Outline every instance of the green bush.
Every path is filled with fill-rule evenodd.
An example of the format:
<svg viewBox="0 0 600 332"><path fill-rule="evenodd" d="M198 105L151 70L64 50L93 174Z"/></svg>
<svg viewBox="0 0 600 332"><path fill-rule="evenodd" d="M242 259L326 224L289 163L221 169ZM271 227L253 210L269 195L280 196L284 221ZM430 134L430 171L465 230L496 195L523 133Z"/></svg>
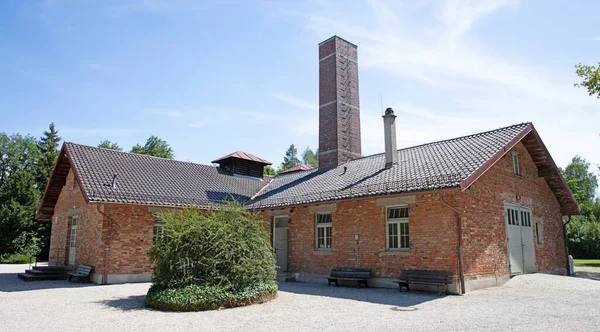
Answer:
<svg viewBox="0 0 600 332"><path fill-rule="evenodd" d="M276 297L278 286L273 280L271 282L262 284L237 292L227 291L218 286L195 285L191 285L181 288L173 288L161 289L154 286L149 290L146 299L146 305L157 309L173 311L193 311L212 310L222 308L229 308L264 302L268 301Z"/></svg>
<svg viewBox="0 0 600 332"><path fill-rule="evenodd" d="M149 251L149 256L154 265L152 285L146 300L147 306L167 310L203 310L236 306L263 301L274 297L277 291L275 263L274 255L264 223L260 216L245 209L238 203L230 203L207 211L193 208L163 213L157 216L163 226L163 236L155 240Z"/></svg>
<svg viewBox="0 0 600 332"><path fill-rule="evenodd" d="M572 221L568 224L567 233L569 241L568 246L569 252L574 258L581 259L600 259L600 222L586 220L586 218L578 217L574 217Z"/></svg>
<svg viewBox="0 0 600 332"><path fill-rule="evenodd" d="M35 257L31 256L32 255L20 254L3 254L5 255L0 255L0 264L26 264L35 262Z"/></svg>

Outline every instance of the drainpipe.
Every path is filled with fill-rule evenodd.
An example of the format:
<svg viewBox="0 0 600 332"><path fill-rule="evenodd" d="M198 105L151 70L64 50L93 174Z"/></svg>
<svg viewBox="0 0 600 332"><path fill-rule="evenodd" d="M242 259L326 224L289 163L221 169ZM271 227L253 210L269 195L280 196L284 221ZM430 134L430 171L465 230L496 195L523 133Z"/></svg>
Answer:
<svg viewBox="0 0 600 332"><path fill-rule="evenodd" d="M104 285L108 284L108 261L110 249L110 245L112 241L113 219L111 218L102 211L100 209L100 204L98 204L97 207L97 212L99 213L107 219L109 223L108 238L108 240L105 248L104 259L103 283Z"/></svg>
<svg viewBox="0 0 600 332"><path fill-rule="evenodd" d="M440 201L446 206L454 211L456 216L457 224L457 231L458 235L457 244L458 266L459 277L460 283L460 294L465 294L465 283L463 271L463 266L462 243L462 224L460 214L458 210L454 207L444 201L442 194L439 194Z"/></svg>
<svg viewBox="0 0 600 332"><path fill-rule="evenodd" d="M570 271L569 254L568 245L567 226L571 221L571 215L569 215L566 223L563 223L563 228L565 247L566 258L566 262L567 272L566 270L567 276L571 276Z"/></svg>

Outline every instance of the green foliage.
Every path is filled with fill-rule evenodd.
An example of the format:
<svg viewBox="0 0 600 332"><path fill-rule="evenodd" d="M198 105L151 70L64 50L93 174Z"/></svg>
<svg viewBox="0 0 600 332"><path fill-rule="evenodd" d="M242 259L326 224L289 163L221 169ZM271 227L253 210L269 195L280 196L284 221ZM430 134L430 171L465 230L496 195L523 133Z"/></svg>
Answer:
<svg viewBox="0 0 600 332"><path fill-rule="evenodd" d="M48 160L57 158L55 149L52 157L52 148L57 149L59 139L53 125L50 125L50 130L46 132L39 142L31 136L24 136L17 134L9 136L4 133L0 133L0 254L35 255L40 252L40 247L47 248L49 244L50 226L48 222L35 221L35 212L48 179L43 177L50 174L54 160L51 165Z"/></svg>
<svg viewBox="0 0 600 332"><path fill-rule="evenodd" d="M276 175L276 171L269 165L265 165L263 169L263 174L266 175Z"/></svg>
<svg viewBox="0 0 600 332"><path fill-rule="evenodd" d="M98 145L99 148L111 149L112 150L122 151L123 149L116 143L114 143L108 140L103 140L105 141L101 141Z"/></svg>
<svg viewBox="0 0 600 332"><path fill-rule="evenodd" d="M595 96L600 99L600 61L598 67L579 64L575 65L576 73L583 80L579 83L573 84L577 87L583 87L587 89L590 96Z"/></svg>
<svg viewBox="0 0 600 332"><path fill-rule="evenodd" d="M137 144L132 148L131 152L141 154L149 155L162 158L170 159L174 159L173 151L167 142L156 136L149 137L144 146Z"/></svg>
<svg viewBox="0 0 600 332"><path fill-rule="evenodd" d="M311 147L307 147L305 151L304 151L302 155L303 163L307 165L309 165L315 168L318 168L318 148L315 153L309 148Z"/></svg>
<svg viewBox="0 0 600 332"><path fill-rule="evenodd" d="M35 256L31 255L21 254L3 254L1 255L0 256L0 264L24 264L31 263L35 262Z"/></svg>
<svg viewBox="0 0 600 332"><path fill-rule="evenodd" d="M283 163L280 166L279 171L283 171L288 169L301 163L299 159L297 157L297 148L293 145L295 144L291 144L289 148L287 150L285 154Z"/></svg>
<svg viewBox="0 0 600 332"><path fill-rule="evenodd" d="M595 174L589 170L590 164L584 159L575 155L570 164L564 169L559 169L568 184L582 210L582 216L573 216L570 223L567 226L567 232L569 253L577 258L600 258L600 199L595 197L598 186L597 178Z"/></svg>
<svg viewBox="0 0 600 332"><path fill-rule="evenodd" d="M593 259L600 258L600 222L595 222L587 220L584 218L575 218L568 224L567 233L569 241L569 252L573 257L581 259Z"/></svg>
<svg viewBox="0 0 600 332"><path fill-rule="evenodd" d="M22 235L22 233L35 230L37 226L34 219L36 208L39 202L41 194L39 190L35 187L35 180L32 174L22 170L18 170L12 174L6 181L6 186L0 192L0 253L19 253L22 248L14 241Z"/></svg>
<svg viewBox="0 0 600 332"><path fill-rule="evenodd" d="M592 207L598 184L596 175L592 172L589 171L590 165L587 161L579 156L573 157L571 162L564 170L560 170L574 195L576 200L582 207L584 214L588 213Z"/></svg>
<svg viewBox="0 0 600 332"><path fill-rule="evenodd" d="M272 281L267 283L262 283L248 287L240 291L230 291L218 286L200 285L189 285L182 288L171 288L163 289L158 287L152 286L149 291L146 298L146 305L158 309L172 311L192 311L213 310L221 308L229 308L243 306L255 303L261 303L272 299L276 296L278 288L276 283Z"/></svg>
<svg viewBox="0 0 600 332"><path fill-rule="evenodd" d="M31 174L37 173L37 163L40 157L40 155L35 137L29 136L23 136L19 134L15 134L9 137L6 133L0 133L0 190L6 187L8 179L17 171L24 171Z"/></svg>
<svg viewBox="0 0 600 332"><path fill-rule="evenodd" d="M223 206L205 211L193 208L163 213L157 216L163 225L164 229L163 236L155 241L149 251L149 256L154 265L153 278L153 285L148 295L147 304L154 307L175 310L183 310L186 305L192 310L208 309L228 305L229 301L233 303L243 303L259 298L262 291L273 292L276 274L274 254L262 218L258 215L247 210L238 203L233 202Z"/></svg>
<svg viewBox="0 0 600 332"><path fill-rule="evenodd" d="M40 153L37 165L36 181L38 187L42 193L44 192L51 172L58 156L58 147L61 140L53 122L49 126L49 130L44 132L38 143L39 153Z"/></svg>

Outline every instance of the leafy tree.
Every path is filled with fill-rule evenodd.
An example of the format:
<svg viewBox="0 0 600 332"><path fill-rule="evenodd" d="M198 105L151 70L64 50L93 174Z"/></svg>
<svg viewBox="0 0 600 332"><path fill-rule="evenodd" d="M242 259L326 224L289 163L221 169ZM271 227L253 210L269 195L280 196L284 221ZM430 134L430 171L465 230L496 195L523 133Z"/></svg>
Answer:
<svg viewBox="0 0 600 332"><path fill-rule="evenodd" d="M132 148L131 152L141 154L149 155L162 158L170 159L174 159L173 151L167 142L158 137L153 135L154 136L149 137L144 146L137 144Z"/></svg>
<svg viewBox="0 0 600 332"><path fill-rule="evenodd" d="M583 87L587 89L590 96L595 96L600 99L600 61L598 67L583 65L580 63L575 66L576 70L576 74L583 79L582 82L573 84L577 87Z"/></svg>
<svg viewBox="0 0 600 332"><path fill-rule="evenodd" d="M36 208L39 202L41 194L35 185L36 180L32 173L22 169L19 169L12 173L6 180L5 187L0 190L0 253L15 253L25 249L20 245L23 241L18 241L19 238L25 236L31 236L23 233L30 233L34 231L33 238L37 227L34 219Z"/></svg>
<svg viewBox="0 0 600 332"><path fill-rule="evenodd" d="M283 171L288 169L301 163L299 159L297 157L297 148L293 145L295 144L291 144L289 148L287 150L284 157L284 160L280 167L279 171Z"/></svg>
<svg viewBox="0 0 600 332"><path fill-rule="evenodd" d="M573 157L571 163L564 169L559 169L569 186L575 197L575 198L582 208L584 215L591 211L594 203L594 199L598 185L597 176L589 170L590 164L584 159L579 156Z"/></svg>
<svg viewBox="0 0 600 332"><path fill-rule="evenodd" d="M566 168L560 170L568 184L582 210L582 216L573 216L571 221L568 225L567 232L569 253L578 258L600 258L600 223L598 219L600 216L600 199L595 197L598 186L597 178L594 173L589 171L590 164L584 159L579 156L575 156Z"/></svg>
<svg viewBox="0 0 600 332"><path fill-rule="evenodd" d="M44 131L43 135L38 143L40 157L37 166L38 167L36 180L38 188L40 188L41 192L44 192L51 172L58 156L58 147L61 140L55 127L54 123L50 123L48 131Z"/></svg>
<svg viewBox="0 0 600 332"><path fill-rule="evenodd" d="M19 134L15 134L9 137L6 133L0 133L0 190L6 187L8 179L12 174L20 170L33 174L37 172L37 167L36 165L40 157L38 146L35 139L31 136L23 136Z"/></svg>
<svg viewBox="0 0 600 332"><path fill-rule="evenodd" d="M122 151L123 149L116 143L114 143L108 140L103 140L105 141L101 141L98 145L99 148L111 149L112 150Z"/></svg>
<svg viewBox="0 0 600 332"><path fill-rule="evenodd" d="M309 165L315 168L318 168L318 148L315 153L309 148L311 147L307 147L303 153L302 156L302 162L307 165Z"/></svg>
<svg viewBox="0 0 600 332"><path fill-rule="evenodd" d="M265 165L263 169L263 174L266 175L276 175L276 172L274 168L269 165Z"/></svg>

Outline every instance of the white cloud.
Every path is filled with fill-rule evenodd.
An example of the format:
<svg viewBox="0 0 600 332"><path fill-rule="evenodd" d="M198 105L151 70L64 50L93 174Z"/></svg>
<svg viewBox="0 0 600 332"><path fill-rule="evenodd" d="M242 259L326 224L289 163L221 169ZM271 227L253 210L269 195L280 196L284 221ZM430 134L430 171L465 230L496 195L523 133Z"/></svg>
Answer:
<svg viewBox="0 0 600 332"><path fill-rule="evenodd" d="M386 105L393 106L402 124L398 129L399 146L407 146L445 139L532 120L560 166L566 164L575 153L582 154L593 162L600 162L600 151L594 147L598 144L597 129L588 121L576 123L566 120L570 115L582 119L588 119L598 113L598 101L587 96L584 91L573 88L574 76L513 56L507 58L476 37L474 31L485 23L486 18L501 13L507 15L519 9L517 0L447 0L422 3L387 1L368 1L370 12L348 13L343 11L317 10L306 13L306 29L314 32L320 38L335 33L359 45L361 70L384 72L401 79L405 90L408 82L415 83L417 89L430 88L431 101L412 97L410 91L403 93L404 99ZM375 152L383 150L380 113L367 111L380 105L366 105L363 98L361 110L363 153ZM414 20L412 16L416 11L425 16L424 20ZM381 84L394 85L393 80ZM434 15L422 14L427 10Z"/></svg>

